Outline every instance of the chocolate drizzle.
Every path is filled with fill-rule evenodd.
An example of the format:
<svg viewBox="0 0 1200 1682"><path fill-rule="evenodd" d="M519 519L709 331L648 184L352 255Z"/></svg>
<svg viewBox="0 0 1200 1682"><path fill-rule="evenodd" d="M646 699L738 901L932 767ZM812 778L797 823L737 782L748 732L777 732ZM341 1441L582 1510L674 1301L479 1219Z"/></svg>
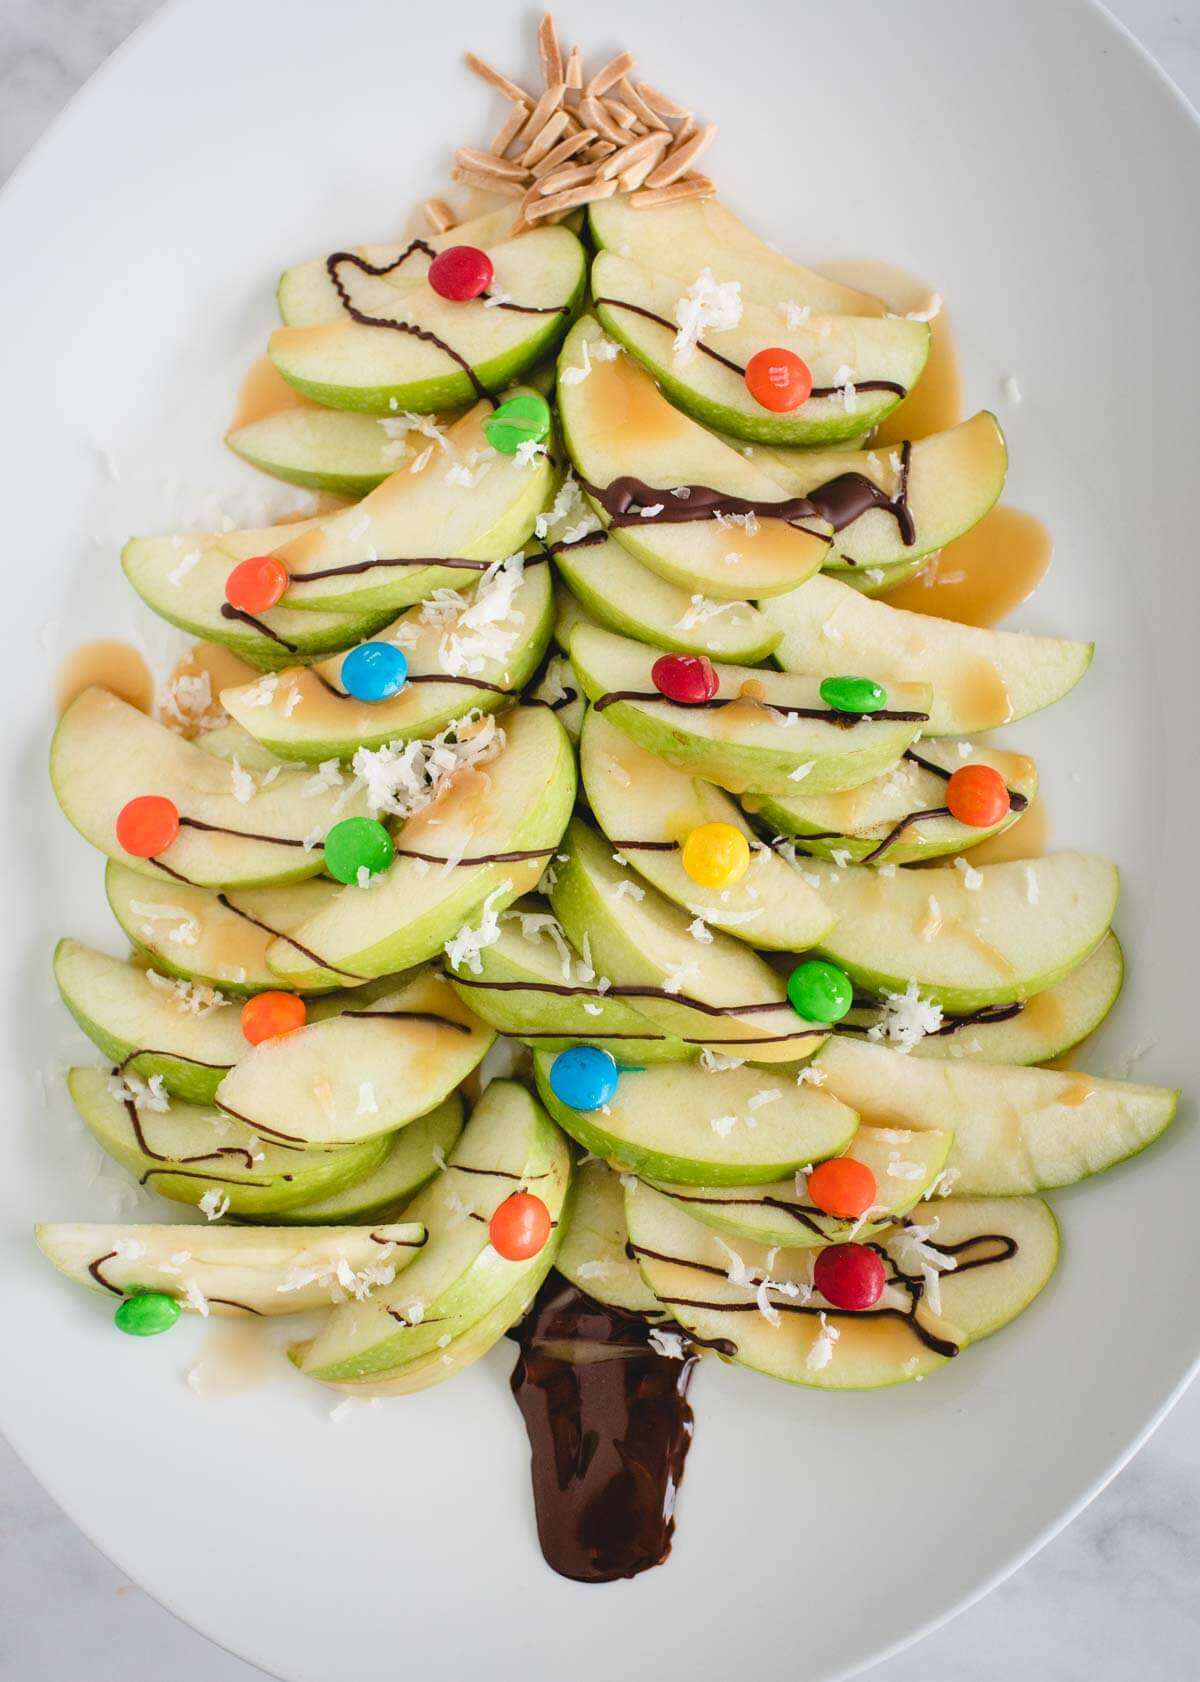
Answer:
<svg viewBox="0 0 1200 1682"><path fill-rule="evenodd" d="M339 1013L343 1017L362 1020L397 1020L420 1021L451 1029L469 1036L472 1031L471 1026L435 1012L399 1009L381 1010L366 1009L362 1010L345 1010Z"/></svg>
<svg viewBox="0 0 1200 1682"><path fill-rule="evenodd" d="M293 654L298 651L298 645L287 640L273 630L261 619L243 610L234 607L230 602L221 603L220 612L222 617L228 620L242 622Z"/></svg>
<svg viewBox="0 0 1200 1682"><path fill-rule="evenodd" d="M229 835L236 838L291 847L303 847L305 842L301 839L269 836L254 832L249 832L211 823L188 816L179 816L179 827L189 827L203 832Z"/></svg>
<svg viewBox="0 0 1200 1682"><path fill-rule="evenodd" d="M603 694L593 704L593 710L599 713L611 705L626 701L661 704L681 708L687 711L717 710L736 705L753 705L777 714L821 720L840 728L850 728L862 723L884 721L907 722L926 722L930 715L919 711L883 709L870 713L853 713L827 707L810 707L772 702L755 696L718 697L700 702L677 702L657 691L618 690Z"/></svg>
<svg viewBox="0 0 1200 1682"><path fill-rule="evenodd" d="M358 974L338 967L330 963L313 950L304 945L289 935L284 934L235 905L224 892L218 892L217 897L218 903L234 914L273 937L284 941L310 960L333 973L358 981L369 979Z"/></svg>
<svg viewBox="0 0 1200 1682"><path fill-rule="evenodd" d="M397 846L395 850L396 856L408 857L428 863L455 866L483 866L501 863L524 862L551 857L557 850L557 843L555 846L452 858L422 852Z"/></svg>
<svg viewBox="0 0 1200 1682"><path fill-rule="evenodd" d="M104 1277L101 1269L105 1263L117 1257L120 1252L113 1250L95 1259L88 1267L87 1272L101 1287L123 1299L130 1293L114 1285ZM247 1304L235 1300L218 1297L206 1297L208 1303L232 1307L257 1316L261 1316L261 1311Z"/></svg>
<svg viewBox="0 0 1200 1682"><path fill-rule="evenodd" d="M254 1164L254 1155L248 1148L227 1146L181 1158L173 1157L155 1150L147 1139L136 1104L133 1099L126 1097L124 1104L138 1147L144 1156L154 1161L184 1164L188 1164L240 1156L247 1171L252 1171Z"/></svg>

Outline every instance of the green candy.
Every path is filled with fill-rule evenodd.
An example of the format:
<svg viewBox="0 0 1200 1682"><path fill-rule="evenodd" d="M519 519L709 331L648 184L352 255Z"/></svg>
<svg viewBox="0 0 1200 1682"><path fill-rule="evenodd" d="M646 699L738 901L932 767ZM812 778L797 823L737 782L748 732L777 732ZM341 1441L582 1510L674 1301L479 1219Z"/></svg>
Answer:
<svg viewBox="0 0 1200 1682"><path fill-rule="evenodd" d="M830 707L837 711L849 714L871 714L887 708L888 696L886 689L872 679L851 675L828 677L820 683L819 692L822 700Z"/></svg>
<svg viewBox="0 0 1200 1682"><path fill-rule="evenodd" d="M171 1296L155 1291L144 1291L127 1295L117 1309L114 1318L118 1329L131 1336L144 1337L155 1336L172 1328L180 1316L181 1310L178 1301Z"/></svg>
<svg viewBox="0 0 1200 1682"><path fill-rule="evenodd" d="M787 985L788 998L797 1014L808 1021L820 1024L831 1024L840 1020L848 1013L853 1003L853 987L847 975L837 966L821 960L809 960L799 965L790 975Z"/></svg>
<svg viewBox="0 0 1200 1682"><path fill-rule="evenodd" d="M551 423L550 410L545 398L533 393L519 394L503 403L483 422L483 430L490 445L501 454L514 455L522 443L529 442L542 443L549 434Z"/></svg>
<svg viewBox="0 0 1200 1682"><path fill-rule="evenodd" d="M360 869L365 868L372 877L386 871L393 862L395 851L391 837L385 826L376 820L359 816L340 821L327 833L324 843L325 867L332 876L342 883L351 884L357 882Z"/></svg>

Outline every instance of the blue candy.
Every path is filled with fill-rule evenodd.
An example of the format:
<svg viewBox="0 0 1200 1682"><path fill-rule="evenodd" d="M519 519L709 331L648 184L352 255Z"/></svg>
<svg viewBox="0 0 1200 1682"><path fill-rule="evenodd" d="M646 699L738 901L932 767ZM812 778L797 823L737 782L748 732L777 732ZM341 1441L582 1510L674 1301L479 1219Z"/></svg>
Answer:
<svg viewBox="0 0 1200 1682"><path fill-rule="evenodd" d="M383 642L367 642L351 650L342 662L340 673L343 685L353 698L370 703L378 703L392 698L404 688L408 676L407 660L402 650L392 644Z"/></svg>
<svg viewBox="0 0 1200 1682"><path fill-rule="evenodd" d="M559 1100L570 1108L585 1112L599 1109L613 1098L617 1090L620 1073L613 1057L607 1052L591 1046L578 1045L559 1053L552 1063L549 1076L551 1089Z"/></svg>

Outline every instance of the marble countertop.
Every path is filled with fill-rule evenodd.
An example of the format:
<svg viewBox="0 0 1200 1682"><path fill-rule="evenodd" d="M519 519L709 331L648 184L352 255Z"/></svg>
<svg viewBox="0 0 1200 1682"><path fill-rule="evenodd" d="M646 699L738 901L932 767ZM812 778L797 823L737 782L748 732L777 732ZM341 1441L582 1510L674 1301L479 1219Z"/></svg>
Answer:
<svg viewBox="0 0 1200 1682"><path fill-rule="evenodd" d="M1145 1449L1073 1525L1004 1585L948 1626L870 1672L871 1682L918 1682L961 1673L974 1682L1005 1682L1021 1672L1038 1682L1121 1682L1152 1664L1155 1682L1195 1682L1200 1641L1200 1388L1199 1384L1183 1399ZM86 1673L90 1682L140 1682L151 1675L184 1682L261 1682L263 1673L207 1643L128 1582L63 1516L6 1446L0 1441L0 1682L56 1682ZM9 0L0 12L0 181L84 80L160 0ZM1109 0L1112 9L1195 103L1200 103L1200 0Z"/></svg>

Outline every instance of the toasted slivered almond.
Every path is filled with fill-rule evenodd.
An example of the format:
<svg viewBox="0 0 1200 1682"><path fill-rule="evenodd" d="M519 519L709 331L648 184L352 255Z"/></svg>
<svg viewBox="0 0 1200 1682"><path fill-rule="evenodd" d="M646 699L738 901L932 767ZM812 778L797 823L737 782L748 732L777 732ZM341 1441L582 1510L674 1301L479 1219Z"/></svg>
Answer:
<svg viewBox="0 0 1200 1682"><path fill-rule="evenodd" d="M666 123L640 94L627 77L622 77L616 85L615 92L624 103L634 110L640 120L650 130L666 128Z"/></svg>
<svg viewBox="0 0 1200 1682"><path fill-rule="evenodd" d="M660 154L659 152L651 152L645 158L623 171L618 179L620 190L631 193L642 185L655 166Z"/></svg>
<svg viewBox="0 0 1200 1682"><path fill-rule="evenodd" d="M475 188L504 197L519 199L524 196L525 189L522 183L499 175L489 174L471 168L459 166L450 171L452 179Z"/></svg>
<svg viewBox="0 0 1200 1682"><path fill-rule="evenodd" d="M491 153L468 147L461 147L456 154L456 162L465 167L475 169L487 174L523 181L527 172L521 163L504 159Z"/></svg>
<svg viewBox="0 0 1200 1682"><path fill-rule="evenodd" d="M524 90L476 55L469 52L464 56L468 68L511 101L527 105L530 101L529 96Z"/></svg>
<svg viewBox="0 0 1200 1682"><path fill-rule="evenodd" d="M579 112L582 119L597 130L606 139L618 145L623 144L628 137L610 116L599 99L585 93L579 103Z"/></svg>
<svg viewBox="0 0 1200 1682"><path fill-rule="evenodd" d="M715 184L709 177L698 174L677 181L667 186L654 189L644 188L632 194L629 201L631 207L642 209L698 197L712 196L716 192Z"/></svg>
<svg viewBox="0 0 1200 1682"><path fill-rule="evenodd" d="M530 104L524 103L514 104L509 115L492 140L489 150L495 155L503 156L508 150L519 131L523 128L530 114Z"/></svg>
<svg viewBox="0 0 1200 1682"><path fill-rule="evenodd" d="M618 127L627 131L633 128L637 121L636 113L632 109L610 95L605 95L602 99L603 107Z"/></svg>
<svg viewBox="0 0 1200 1682"><path fill-rule="evenodd" d="M548 153L570 123L569 114L564 110L560 109L553 114L533 139L525 152L521 155L520 162L526 173L542 158Z"/></svg>
<svg viewBox="0 0 1200 1682"><path fill-rule="evenodd" d="M594 164L582 164L558 169L538 181L536 185L536 196L541 197L560 192L596 179L596 169ZM536 197L532 202L537 203Z"/></svg>
<svg viewBox="0 0 1200 1682"><path fill-rule="evenodd" d="M542 94L526 122L516 137L517 143L524 147L528 146L554 112L561 106L566 86L560 82Z"/></svg>
<svg viewBox="0 0 1200 1682"><path fill-rule="evenodd" d="M616 181L601 181L594 178L580 186L543 198L522 213L529 222L542 221L582 205L612 196L618 187Z"/></svg>
<svg viewBox="0 0 1200 1682"><path fill-rule="evenodd" d="M569 134L556 145L533 167L532 172L535 179L539 179L551 173L582 151L596 138L596 130L584 129L573 134Z"/></svg>
<svg viewBox="0 0 1200 1682"><path fill-rule="evenodd" d="M600 179L611 179L620 176L628 169L646 159L657 157L670 142L670 135L664 131L656 131L651 134L631 142L615 151L599 166Z"/></svg>
<svg viewBox="0 0 1200 1682"><path fill-rule="evenodd" d="M661 117L671 120L681 119L686 120L692 117L691 110L679 104L660 90L648 83L643 81L636 84L636 91L653 111Z"/></svg>
<svg viewBox="0 0 1200 1682"><path fill-rule="evenodd" d="M647 187L651 190L673 184L688 172L694 162L710 145L716 133L716 124L708 123L697 133L681 141L677 139L671 150L647 179Z"/></svg>
<svg viewBox="0 0 1200 1682"><path fill-rule="evenodd" d="M455 213L445 201L439 198L432 198L424 202L422 209L428 225L435 234L440 234L448 231L456 225L458 219Z"/></svg>
<svg viewBox="0 0 1200 1682"><path fill-rule="evenodd" d="M579 46L573 46L567 61L564 78L568 92L581 90L583 85L581 52Z"/></svg>
<svg viewBox="0 0 1200 1682"><path fill-rule="evenodd" d="M605 139L598 139L589 146L587 150L582 156L584 161L597 162L609 156L617 148L614 143Z"/></svg>
<svg viewBox="0 0 1200 1682"><path fill-rule="evenodd" d="M537 32L537 41L540 65L544 84L547 89L564 80L562 56L557 37L553 15L547 11L540 21Z"/></svg>
<svg viewBox="0 0 1200 1682"><path fill-rule="evenodd" d="M587 83L584 91L587 96L596 97L605 92L633 68L636 60L632 53L626 51L617 55L599 70Z"/></svg>

